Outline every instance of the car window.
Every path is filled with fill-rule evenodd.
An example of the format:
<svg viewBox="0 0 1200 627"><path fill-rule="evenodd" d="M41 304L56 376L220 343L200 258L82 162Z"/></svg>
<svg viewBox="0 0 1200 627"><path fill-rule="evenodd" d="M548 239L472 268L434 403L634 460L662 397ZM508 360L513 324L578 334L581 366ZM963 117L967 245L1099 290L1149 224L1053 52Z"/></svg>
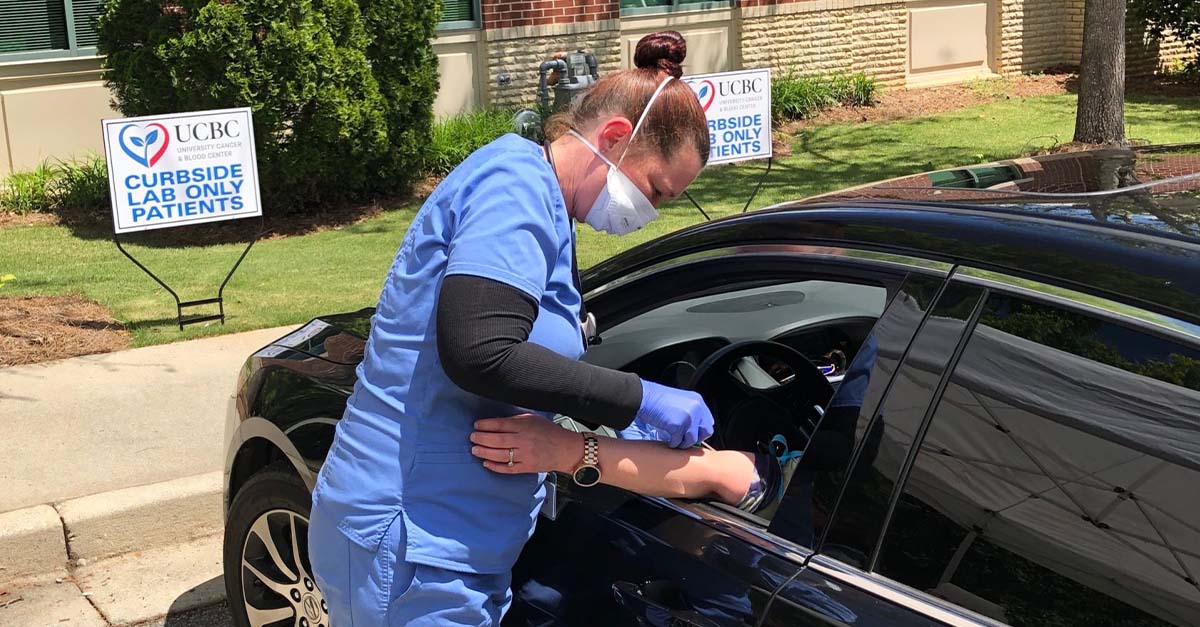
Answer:
<svg viewBox="0 0 1200 627"><path fill-rule="evenodd" d="M897 280L890 278L877 282L809 279L801 281L778 280L762 286L762 280L733 283L724 289L689 298L673 299L603 331L600 342L589 347L583 361L635 373L647 379L675 387L686 387L699 364L712 353L732 343L750 340L774 340L792 346L815 363L833 367L829 377L839 381L889 299L886 284ZM615 432L606 426L592 428L560 415L556 420L565 427L576 431L589 430L615 437Z"/></svg>
<svg viewBox="0 0 1200 627"><path fill-rule="evenodd" d="M995 619L1015 625L1200 625L1200 498L1200 352L1194 346L1087 314L995 292L990 298L933 415L891 519L874 570L880 574Z"/></svg>
<svg viewBox="0 0 1200 627"><path fill-rule="evenodd" d="M888 272L874 281L860 273L851 278L805 275L803 280L776 279L765 285L763 277L734 282L717 291L710 289L695 297L672 296L669 301L602 331L600 343L590 347L584 358L588 362L637 373L641 377L676 387L686 387L700 364L713 353L733 343L755 340L777 341L794 349L825 370L832 383L840 382L893 295L899 291L904 276ZM743 382L752 387L773 386L789 374L766 358L738 366L733 374L746 377ZM558 422L571 430L584 430L587 426L560 416ZM931 286L940 283L939 279L912 279L904 284ZM752 519L765 526L774 510ZM595 430L606 435L615 435L610 428L600 427ZM765 440L771 438L752 436L742 441ZM728 417L717 411L717 421ZM749 451L752 446L732 447ZM816 423L805 426L809 433Z"/></svg>
<svg viewBox="0 0 1200 627"><path fill-rule="evenodd" d="M866 456L873 459L878 447L879 428L871 429L872 419L898 365L944 282L938 278L914 273L908 277L854 358L826 410L825 415L788 482L786 494L768 529L776 535L810 548L826 529L855 451L866 451Z"/></svg>
<svg viewBox="0 0 1200 627"><path fill-rule="evenodd" d="M748 287L734 285L725 290L666 303L605 330L600 344L589 347L585 360L637 372L645 377L665 382L682 381L679 369L669 367L682 361L695 365L710 353L729 343L751 340L774 340L789 344L816 362L821 362L835 349L849 354L842 359L852 358L874 322L882 313L887 300L887 291L882 283L877 284L814 279Z"/></svg>

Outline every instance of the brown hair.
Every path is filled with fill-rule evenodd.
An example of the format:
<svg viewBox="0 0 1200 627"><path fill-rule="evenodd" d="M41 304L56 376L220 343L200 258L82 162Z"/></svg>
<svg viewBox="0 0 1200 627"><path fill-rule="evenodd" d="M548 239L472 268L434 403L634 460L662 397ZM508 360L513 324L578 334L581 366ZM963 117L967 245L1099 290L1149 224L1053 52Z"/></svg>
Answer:
<svg viewBox="0 0 1200 627"><path fill-rule="evenodd" d="M637 44L634 56L635 69L618 71L604 76L565 112L554 115L546 122L546 138L553 141L573 128L578 129L607 116L620 115L635 123L641 116L659 84L668 75L677 79L682 76L682 63L686 55L686 41L677 31L663 31L644 36ZM708 128L704 111L691 87L679 80L673 80L665 87L646 116L634 142L637 147L656 146L665 158L687 142L696 149L703 164L707 162L710 149Z"/></svg>

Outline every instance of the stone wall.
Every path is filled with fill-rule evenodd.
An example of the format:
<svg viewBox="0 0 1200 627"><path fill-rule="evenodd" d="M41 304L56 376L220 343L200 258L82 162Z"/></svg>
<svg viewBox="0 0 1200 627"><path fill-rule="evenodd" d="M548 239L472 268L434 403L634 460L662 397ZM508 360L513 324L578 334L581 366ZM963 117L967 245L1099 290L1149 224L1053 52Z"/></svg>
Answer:
<svg viewBox="0 0 1200 627"><path fill-rule="evenodd" d="M783 73L793 69L802 74L862 71L886 85L904 84L907 58L907 9L904 3L861 3L868 6L834 9L824 7L825 2L768 5L769 9L742 8L741 54L744 67L770 67L774 72Z"/></svg>
<svg viewBox="0 0 1200 627"><path fill-rule="evenodd" d="M1077 64L1082 46L1084 0L998 0L1000 4L1000 36L999 73L1007 75L1042 71L1051 66L1065 64Z"/></svg>
<svg viewBox="0 0 1200 627"><path fill-rule="evenodd" d="M488 96L490 104L503 107L528 105L536 102L539 77L538 68L541 62L552 57L555 52L582 48L596 54L601 75L620 69L620 25L618 19L605 21L532 28L515 28L487 31Z"/></svg>
<svg viewBox="0 0 1200 627"><path fill-rule="evenodd" d="M1185 46L1183 42L1172 34L1168 33L1160 40L1142 31L1138 26L1131 23L1127 31L1126 60L1126 75L1132 77L1146 77L1168 70L1176 69L1188 61L1196 58L1196 53Z"/></svg>
<svg viewBox="0 0 1200 627"><path fill-rule="evenodd" d="M732 14L734 44L743 67L769 67L779 75L793 69L803 74L862 71L887 86L904 86L908 63L909 3L890 0L742 0ZM538 65L558 51L583 48L597 54L602 74L621 68L621 22L615 0L581 0L567 9L572 0L485 0L483 5L484 31L486 40L488 103L499 106L522 106L536 101ZM1008 75L1043 71L1055 65L1078 65L1082 48L1085 0L995 0L996 71ZM1131 30L1129 37L1129 75L1148 75L1188 58L1186 48L1173 37L1157 43Z"/></svg>

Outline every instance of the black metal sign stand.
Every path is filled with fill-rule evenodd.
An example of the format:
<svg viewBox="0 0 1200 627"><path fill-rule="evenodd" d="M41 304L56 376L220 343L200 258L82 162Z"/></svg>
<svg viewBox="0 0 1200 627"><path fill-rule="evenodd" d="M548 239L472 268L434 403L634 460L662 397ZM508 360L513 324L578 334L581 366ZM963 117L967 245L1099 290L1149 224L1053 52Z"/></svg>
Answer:
<svg viewBox="0 0 1200 627"><path fill-rule="evenodd" d="M757 195L761 187L772 168L773 162L773 155L767 158L767 166L760 177L753 191L747 200L741 213L745 213L752 202ZM711 220L711 218L686 189L683 193L688 199L700 212L706 220Z"/></svg>
<svg viewBox="0 0 1200 627"><path fill-rule="evenodd" d="M233 275L240 265L252 247L266 232L263 218L260 217L259 230L247 245L220 285L217 297L187 301L182 301L179 296L172 288L137 259L122 246L119 236L114 234L114 242L121 253L162 287L174 298L177 306L177 323L181 332L186 325L218 320L224 325L225 321L225 315L223 303L223 291ZM215 304L219 306L219 313L213 314L184 317L184 308Z"/></svg>

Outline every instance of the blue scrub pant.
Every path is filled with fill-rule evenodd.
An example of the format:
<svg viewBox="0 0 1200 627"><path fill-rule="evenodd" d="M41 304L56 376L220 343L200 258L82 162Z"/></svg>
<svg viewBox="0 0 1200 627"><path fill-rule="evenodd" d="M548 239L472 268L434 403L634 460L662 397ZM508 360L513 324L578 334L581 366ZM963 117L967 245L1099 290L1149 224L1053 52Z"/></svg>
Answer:
<svg viewBox="0 0 1200 627"><path fill-rule="evenodd" d="M403 518L398 516L374 553L349 540L337 529L335 523L326 519L317 506L312 513L309 530L309 554L317 583L327 603L330 615L330 627L424 627L461 626L498 627L511 602L511 573L483 575L460 572L404 561L406 542Z"/></svg>

